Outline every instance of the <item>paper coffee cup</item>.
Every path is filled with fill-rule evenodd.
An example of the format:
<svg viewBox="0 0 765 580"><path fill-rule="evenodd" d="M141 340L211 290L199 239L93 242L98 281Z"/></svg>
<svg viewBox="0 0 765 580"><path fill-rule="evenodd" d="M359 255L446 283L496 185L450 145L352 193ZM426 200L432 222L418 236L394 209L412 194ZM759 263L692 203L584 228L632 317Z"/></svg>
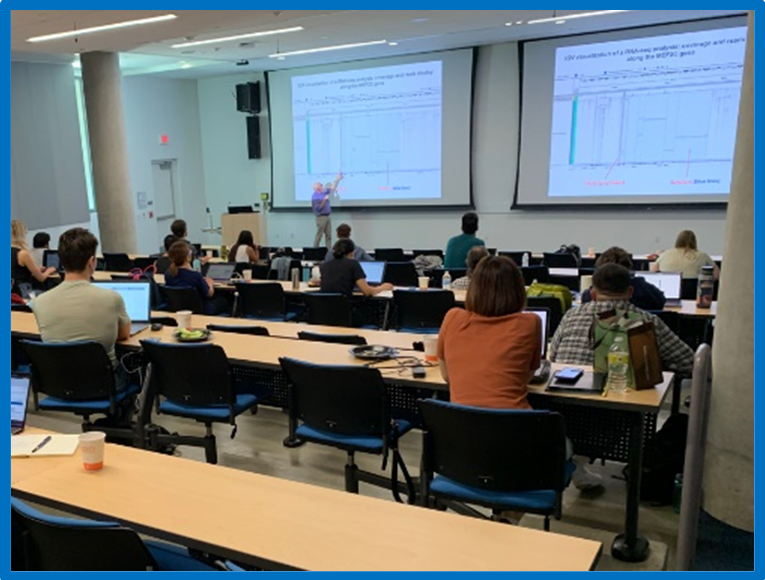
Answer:
<svg viewBox="0 0 765 580"><path fill-rule="evenodd" d="M424 345L425 360L431 362L438 362L437 348L438 340L437 336L426 336L423 341Z"/></svg>
<svg viewBox="0 0 765 580"><path fill-rule="evenodd" d="M590 275L583 275L580 279L580 293L583 293L591 287L592 283L592 276Z"/></svg>
<svg viewBox="0 0 765 580"><path fill-rule="evenodd" d="M418 277L418 286L420 290L427 290L429 286L430 279L426 276L420 276L422 277Z"/></svg>
<svg viewBox="0 0 765 580"><path fill-rule="evenodd" d="M176 312L176 317L178 324L179 328L191 328L192 318L192 311L188 310L185 310Z"/></svg>
<svg viewBox="0 0 765 580"><path fill-rule="evenodd" d="M94 471L99 470L103 467L105 443L106 434L102 432L87 432L79 435L79 447L81 454L84 469L88 471Z"/></svg>
<svg viewBox="0 0 765 580"><path fill-rule="evenodd" d="M594 247L589 247L588 250L588 256L591 257L595 257L596 253L596 248Z"/></svg>
<svg viewBox="0 0 765 580"><path fill-rule="evenodd" d="M252 279L252 270L250 269L245 269L247 270L243 270L243 276L246 281L251 281Z"/></svg>
<svg viewBox="0 0 765 580"><path fill-rule="evenodd" d="M207 258L213 258L213 251L211 250L207 250L206 253Z"/></svg>

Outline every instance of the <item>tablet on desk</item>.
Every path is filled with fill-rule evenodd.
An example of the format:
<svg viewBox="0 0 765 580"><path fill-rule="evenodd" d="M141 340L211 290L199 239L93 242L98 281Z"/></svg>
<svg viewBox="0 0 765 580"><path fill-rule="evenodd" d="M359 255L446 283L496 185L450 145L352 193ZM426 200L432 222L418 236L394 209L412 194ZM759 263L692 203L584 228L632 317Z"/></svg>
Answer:
<svg viewBox="0 0 765 580"><path fill-rule="evenodd" d="M563 378L562 380L553 375L545 390L552 392L565 392L585 394L598 394L602 393L604 382L604 375L601 373L595 373L591 371L584 371L574 384L571 379Z"/></svg>

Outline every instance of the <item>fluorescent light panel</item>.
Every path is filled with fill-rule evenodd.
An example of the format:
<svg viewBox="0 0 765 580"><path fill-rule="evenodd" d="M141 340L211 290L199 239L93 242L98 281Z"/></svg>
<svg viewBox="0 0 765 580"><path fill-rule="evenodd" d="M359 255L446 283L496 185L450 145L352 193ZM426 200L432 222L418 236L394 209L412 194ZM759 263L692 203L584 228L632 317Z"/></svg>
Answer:
<svg viewBox="0 0 765 580"><path fill-rule="evenodd" d="M36 43L73 37L78 37L82 35L141 25L157 23L176 19L178 17L174 14L169 14L158 16L110 24L46 35L34 37L27 39L28 42Z"/></svg>
<svg viewBox="0 0 765 580"><path fill-rule="evenodd" d="M290 56L314 53L361 47L384 44L387 43L387 40L376 40L378 41L373 41L358 43L339 45L301 50L286 52L276 53L269 55L269 58L282 58L288 56Z"/></svg>
<svg viewBox="0 0 765 580"><path fill-rule="evenodd" d="M221 43L264 36L268 36L273 35L301 31L305 29L301 26L297 26L295 27L251 33L219 38L188 42L172 45L172 48L182 48L187 47Z"/></svg>
<svg viewBox="0 0 765 580"><path fill-rule="evenodd" d="M626 12L630 10L604 10L602 11L598 11L583 13L579 13L562 16L558 16L528 21L528 24L534 24L565 21L573 19L605 15L615 13Z"/></svg>

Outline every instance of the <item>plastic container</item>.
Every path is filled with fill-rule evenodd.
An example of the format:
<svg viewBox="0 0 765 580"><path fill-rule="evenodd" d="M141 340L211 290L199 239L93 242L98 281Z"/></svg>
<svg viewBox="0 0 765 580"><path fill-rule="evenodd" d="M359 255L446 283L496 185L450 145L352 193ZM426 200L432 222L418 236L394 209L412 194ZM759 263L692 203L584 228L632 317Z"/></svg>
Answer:
<svg viewBox="0 0 765 580"><path fill-rule="evenodd" d="M300 269L296 268L291 269L291 274L292 290L299 290L300 286L301 278Z"/></svg>
<svg viewBox="0 0 765 580"><path fill-rule="evenodd" d="M702 308L707 309L711 308L713 299L714 283L714 271L712 266L703 266L698 278L697 293L697 300L696 302L697 308Z"/></svg>
<svg viewBox="0 0 765 580"><path fill-rule="evenodd" d="M629 353L623 336L616 336L608 354L608 372L607 387L609 392L618 393L622 393L626 391L628 383L629 357Z"/></svg>
<svg viewBox="0 0 765 580"><path fill-rule="evenodd" d="M446 270L443 275L442 280L442 289L447 290L451 288L451 284L452 280L451 276L448 270Z"/></svg>
<svg viewBox="0 0 765 580"><path fill-rule="evenodd" d="M529 267L529 255L527 252L522 255L522 267Z"/></svg>

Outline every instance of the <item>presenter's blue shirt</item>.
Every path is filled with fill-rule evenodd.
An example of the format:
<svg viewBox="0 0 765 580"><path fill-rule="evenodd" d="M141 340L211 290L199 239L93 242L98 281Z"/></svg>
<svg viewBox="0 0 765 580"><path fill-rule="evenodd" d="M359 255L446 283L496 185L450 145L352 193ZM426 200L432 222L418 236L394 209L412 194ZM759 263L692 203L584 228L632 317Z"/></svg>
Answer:
<svg viewBox="0 0 765 580"><path fill-rule="evenodd" d="M326 216L330 215L331 211L331 206L329 198L326 202L322 207L321 203L325 196L326 196L331 192L328 190L323 190L320 192L315 192L313 193L311 202L313 211L316 216Z"/></svg>
<svg viewBox="0 0 765 580"><path fill-rule="evenodd" d="M485 246L485 242L474 235L464 234L453 237L448 241L444 261L444 268L465 268L467 255L470 250L475 246Z"/></svg>

